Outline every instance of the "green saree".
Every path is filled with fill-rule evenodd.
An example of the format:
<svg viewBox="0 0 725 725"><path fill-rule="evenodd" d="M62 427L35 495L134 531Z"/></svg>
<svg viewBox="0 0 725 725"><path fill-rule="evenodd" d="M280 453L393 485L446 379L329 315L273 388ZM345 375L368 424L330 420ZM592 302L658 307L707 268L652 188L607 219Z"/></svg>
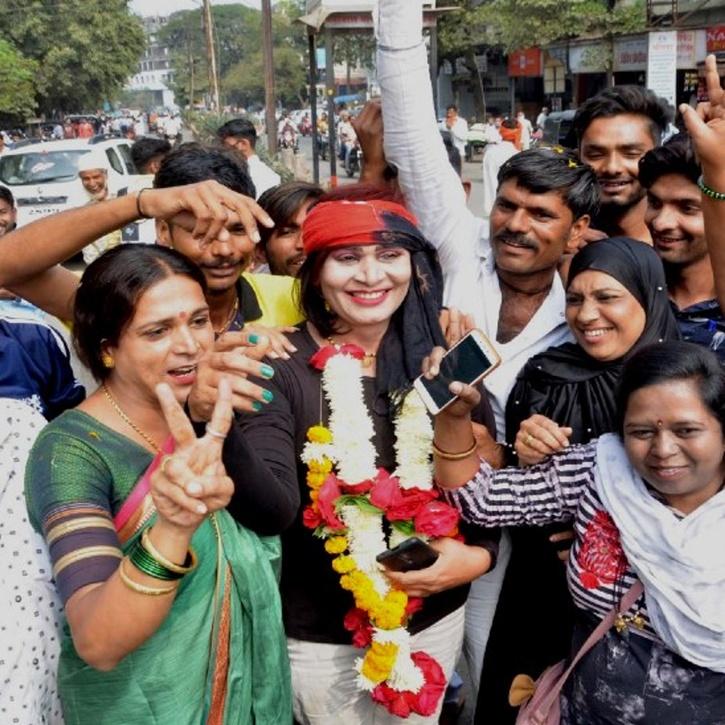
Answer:
<svg viewBox="0 0 725 725"><path fill-rule="evenodd" d="M283 724L291 722L290 679L275 570L279 564L279 542L277 537L262 538L238 525L225 510L207 518L194 535L192 543L200 565L182 580L169 615L152 637L125 658L109 673L91 668L77 655L66 624L59 665L58 682L66 725L122 725L212 725ZM69 411L46 427L36 442L26 474L28 504L34 526L46 528L49 514L77 505L98 504L99 481L106 470L107 497L105 504L114 519L122 552L126 553L155 516L147 487L150 473L160 461L143 449L80 411ZM80 490L85 480L92 484L88 492Z"/></svg>

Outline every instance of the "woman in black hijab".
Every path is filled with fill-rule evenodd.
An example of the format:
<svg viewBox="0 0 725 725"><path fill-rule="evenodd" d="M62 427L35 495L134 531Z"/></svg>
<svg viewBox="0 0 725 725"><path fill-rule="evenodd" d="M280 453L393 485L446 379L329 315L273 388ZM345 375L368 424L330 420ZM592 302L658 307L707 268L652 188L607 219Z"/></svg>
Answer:
<svg viewBox="0 0 725 725"><path fill-rule="evenodd" d="M612 238L590 244L573 258L567 282L567 320L576 341L546 350L530 360L519 375L507 405L507 440L514 443L520 462L531 465L569 444L584 443L615 429L616 412L615 393L624 362L642 347L680 338L670 307L663 268L659 257L649 245L627 238ZM512 551L487 648L479 695L479 711L496 723L514 722L516 712L505 700L512 679L521 672L537 678L545 667L568 655L574 611L565 581L565 570L548 538L564 526L511 528Z"/></svg>

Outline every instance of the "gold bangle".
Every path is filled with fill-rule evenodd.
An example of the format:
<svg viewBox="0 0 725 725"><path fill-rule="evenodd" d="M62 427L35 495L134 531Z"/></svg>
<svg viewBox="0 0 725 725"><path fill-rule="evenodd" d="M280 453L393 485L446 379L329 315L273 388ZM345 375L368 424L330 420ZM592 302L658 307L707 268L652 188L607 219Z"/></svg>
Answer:
<svg viewBox="0 0 725 725"><path fill-rule="evenodd" d="M474 438L472 445L464 451L455 453L448 452L441 449L437 446L435 442L432 443L433 453L444 460L452 460L450 461L462 460L470 456L477 450L477 443Z"/></svg>
<svg viewBox="0 0 725 725"><path fill-rule="evenodd" d="M124 558L121 562L118 569L119 576L124 585L128 588L137 593L148 596L160 596L176 592L177 588L177 584L167 587L152 587L141 584L132 580L124 570L124 562L128 559Z"/></svg>
<svg viewBox="0 0 725 725"><path fill-rule="evenodd" d="M187 566L183 566L172 562L161 554L152 543L149 536L149 527L142 532L141 539L141 544L152 557L161 565L167 569L177 574L186 575L196 568L198 561L197 556L193 548L189 547L187 558L191 557L191 563Z"/></svg>

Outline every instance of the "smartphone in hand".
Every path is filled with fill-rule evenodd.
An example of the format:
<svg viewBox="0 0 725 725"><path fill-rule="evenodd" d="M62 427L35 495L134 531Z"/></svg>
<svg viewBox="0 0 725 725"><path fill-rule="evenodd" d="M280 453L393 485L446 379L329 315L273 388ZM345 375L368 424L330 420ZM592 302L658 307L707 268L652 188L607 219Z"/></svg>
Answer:
<svg viewBox="0 0 725 725"><path fill-rule="evenodd" d="M434 564L440 554L428 544L415 536L404 541L396 547L377 555L376 560L391 571L402 572L424 569Z"/></svg>
<svg viewBox="0 0 725 725"><path fill-rule="evenodd" d="M414 386L432 415L436 415L457 398L449 390L450 384L456 380L470 386L477 383L500 364L500 357L491 343L480 330L472 330L450 349L441 360L439 373L434 379L428 379L421 375L414 382Z"/></svg>

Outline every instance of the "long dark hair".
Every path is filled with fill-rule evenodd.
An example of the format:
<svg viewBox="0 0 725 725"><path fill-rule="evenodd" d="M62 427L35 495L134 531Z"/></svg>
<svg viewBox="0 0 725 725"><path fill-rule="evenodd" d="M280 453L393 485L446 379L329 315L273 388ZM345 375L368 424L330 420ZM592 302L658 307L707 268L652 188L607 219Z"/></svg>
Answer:
<svg viewBox="0 0 725 725"><path fill-rule="evenodd" d="M104 253L90 264L85 271L75 298L73 329L73 342L81 361L89 368L96 379L103 382L111 372L102 362L102 349L104 344L117 345L122 332L133 317L138 301L142 294L158 282L168 277L178 275L185 276L198 283L202 291L206 292L206 281L200 269L188 259L173 249L156 245L135 244L118 246Z"/></svg>

